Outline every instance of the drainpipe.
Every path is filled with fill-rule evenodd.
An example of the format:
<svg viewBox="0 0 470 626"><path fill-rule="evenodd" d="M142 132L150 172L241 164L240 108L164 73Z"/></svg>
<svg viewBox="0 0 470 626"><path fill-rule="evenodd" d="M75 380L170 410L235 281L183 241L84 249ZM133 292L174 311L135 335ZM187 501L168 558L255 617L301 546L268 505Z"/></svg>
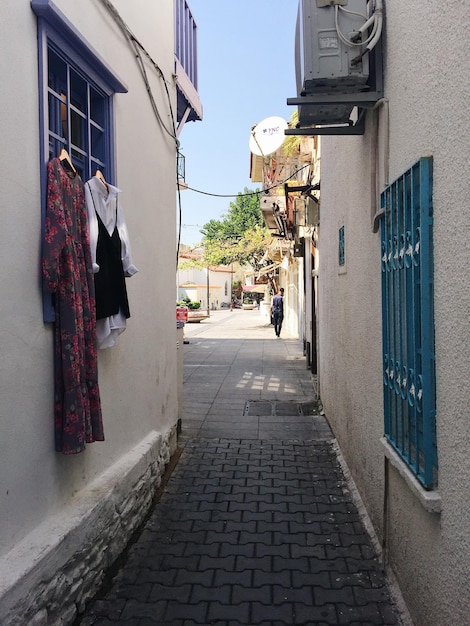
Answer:
<svg viewBox="0 0 470 626"><path fill-rule="evenodd" d="M371 202L372 232L377 233L380 227L380 220L384 217L385 209L379 206L380 192L380 181L377 169L377 165L379 154L379 143L380 115L378 109L384 107L384 143L382 152L383 156L383 188L389 184L389 147L390 143L389 124L389 102L387 98L382 98L375 103L371 110L376 110L375 123L373 127L373 133L372 141L373 153L371 161ZM384 569L388 561L388 538L389 506L389 461L386 455L384 456L383 481L384 479L383 498L382 525L382 560Z"/></svg>
<svg viewBox="0 0 470 626"><path fill-rule="evenodd" d="M380 226L380 220L384 214L384 210L378 206L380 197L379 178L377 170L377 165L379 154L379 139L380 117L379 112L377 111L374 124L372 141L373 153L371 161L371 202L372 232L377 233ZM384 107L384 144L382 152L383 154L383 187L387 186L389 181L389 102L387 98L382 98L375 103L371 109L375 111L381 107Z"/></svg>

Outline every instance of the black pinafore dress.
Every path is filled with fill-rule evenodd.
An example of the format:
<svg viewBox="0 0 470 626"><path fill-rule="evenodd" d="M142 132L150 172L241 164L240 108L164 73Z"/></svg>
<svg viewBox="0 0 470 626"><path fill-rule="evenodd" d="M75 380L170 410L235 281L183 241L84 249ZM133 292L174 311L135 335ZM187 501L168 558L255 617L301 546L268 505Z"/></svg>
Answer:
<svg viewBox="0 0 470 626"><path fill-rule="evenodd" d="M116 207L116 223L111 236L95 208L98 222L98 237L96 253L96 261L100 268L94 276L96 305L96 319L101 319L116 315L120 310L126 318L130 317L129 306L123 266L121 256L121 242L117 226L117 204Z"/></svg>

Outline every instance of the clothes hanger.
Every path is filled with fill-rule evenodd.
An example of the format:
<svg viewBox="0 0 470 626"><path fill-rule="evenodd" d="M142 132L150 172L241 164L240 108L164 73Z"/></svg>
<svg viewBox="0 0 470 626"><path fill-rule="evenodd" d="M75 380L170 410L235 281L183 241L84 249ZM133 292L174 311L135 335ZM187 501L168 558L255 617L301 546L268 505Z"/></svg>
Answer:
<svg viewBox="0 0 470 626"><path fill-rule="evenodd" d="M109 186L100 170L96 170L95 175L104 185L108 193L109 193Z"/></svg>
<svg viewBox="0 0 470 626"><path fill-rule="evenodd" d="M60 161L64 163L67 168L73 173L75 174L77 173L75 168L67 151L63 148L62 148L60 153L59 156Z"/></svg>

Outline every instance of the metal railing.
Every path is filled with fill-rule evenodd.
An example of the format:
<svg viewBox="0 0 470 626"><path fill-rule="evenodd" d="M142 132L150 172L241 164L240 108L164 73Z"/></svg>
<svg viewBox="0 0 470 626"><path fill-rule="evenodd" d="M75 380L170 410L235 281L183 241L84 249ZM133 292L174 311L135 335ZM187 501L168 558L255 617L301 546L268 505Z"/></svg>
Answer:
<svg viewBox="0 0 470 626"><path fill-rule="evenodd" d="M196 91L198 87L197 56L197 26L192 14L187 0L175 0L175 53L176 57L185 71Z"/></svg>

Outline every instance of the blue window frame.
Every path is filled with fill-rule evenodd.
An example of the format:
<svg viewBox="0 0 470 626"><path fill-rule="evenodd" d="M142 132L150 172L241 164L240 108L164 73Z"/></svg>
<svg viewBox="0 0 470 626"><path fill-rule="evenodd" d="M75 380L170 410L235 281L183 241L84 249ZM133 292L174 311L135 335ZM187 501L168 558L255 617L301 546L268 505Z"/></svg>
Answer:
<svg viewBox="0 0 470 626"><path fill-rule="evenodd" d="M48 101L47 136L50 158L59 154L61 148L67 149L77 170L84 181L88 180L98 168L111 183L112 175L110 145L111 147L110 97L98 87L73 63L52 43L48 41L47 52Z"/></svg>
<svg viewBox="0 0 470 626"><path fill-rule="evenodd" d="M380 198L385 212L381 227L382 267L383 363L384 401L384 435L426 489L437 488L436 400L435 379L433 253L432 158L423 158L385 189Z"/></svg>
<svg viewBox="0 0 470 626"><path fill-rule="evenodd" d="M110 183L115 181L114 162L113 109L113 97L115 93L128 91L126 86L51 0L31 0L31 6L38 18L39 104L40 111L39 126L41 155L40 164L41 181L43 188L41 209L43 226L45 215L45 192L47 163L53 156L58 156L62 148L66 149L83 181L88 180L99 168ZM44 322L54 321L54 314L49 294L43 294Z"/></svg>
<svg viewBox="0 0 470 626"><path fill-rule="evenodd" d="M345 232L344 225L339 228L338 237L338 260L339 266L344 266L345 264Z"/></svg>
<svg viewBox="0 0 470 626"><path fill-rule="evenodd" d="M31 0L31 5L38 18L39 79L40 111L41 161L44 170L49 159L59 153L61 148L67 149L77 170L85 181L99 167L110 182L114 181L113 97L115 93L126 92L127 88L114 72L51 0Z"/></svg>

